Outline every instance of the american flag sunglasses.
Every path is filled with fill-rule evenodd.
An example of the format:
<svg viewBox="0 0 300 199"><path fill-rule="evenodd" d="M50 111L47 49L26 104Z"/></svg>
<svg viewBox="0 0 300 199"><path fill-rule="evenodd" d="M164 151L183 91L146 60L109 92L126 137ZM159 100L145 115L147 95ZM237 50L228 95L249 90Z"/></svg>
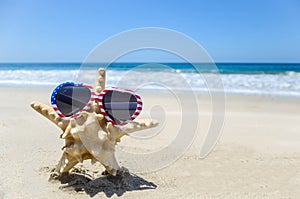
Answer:
<svg viewBox="0 0 300 199"><path fill-rule="evenodd" d="M103 89L100 94L95 93L92 86L84 84L79 84L72 82L66 82L57 86L53 91L51 97L51 103L53 108L60 117L67 120L78 117L81 112L89 110L93 102L97 101L101 112L108 121L115 125L123 125L135 119L139 115L142 110L142 106L143 104L140 95L129 89L125 89L114 87Z"/></svg>

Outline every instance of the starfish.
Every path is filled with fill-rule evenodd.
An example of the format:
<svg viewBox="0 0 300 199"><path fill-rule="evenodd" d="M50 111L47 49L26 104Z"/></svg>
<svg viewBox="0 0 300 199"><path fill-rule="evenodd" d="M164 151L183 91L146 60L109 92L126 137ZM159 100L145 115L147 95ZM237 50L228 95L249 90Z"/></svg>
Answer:
<svg viewBox="0 0 300 199"><path fill-rule="evenodd" d="M115 176L121 169L115 157L115 146L123 136L133 132L154 127L158 125L158 123L151 119L137 119L123 126L114 125L106 120L104 116L101 113L97 102L95 100L89 110L83 112L78 116L69 120L61 119L52 107L40 102L35 101L31 103L31 107L36 111L41 114L56 125L63 131L59 138L65 139L65 144L62 148L63 152L62 156L54 171L50 174L50 179L57 179L66 174L77 164L90 159L92 164L98 161L106 168L104 173L108 173ZM99 69L95 83L95 91L98 95L105 87L105 83L106 73L104 69Z"/></svg>

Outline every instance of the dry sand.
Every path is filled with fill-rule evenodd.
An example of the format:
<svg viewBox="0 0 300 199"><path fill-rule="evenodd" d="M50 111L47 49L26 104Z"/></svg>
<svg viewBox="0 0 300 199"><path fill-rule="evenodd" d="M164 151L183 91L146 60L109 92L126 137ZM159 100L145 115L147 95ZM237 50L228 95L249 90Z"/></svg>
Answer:
<svg viewBox="0 0 300 199"><path fill-rule="evenodd" d="M199 159L199 152L204 133L208 129L212 110L209 98L205 96L199 96L199 115L201 123L198 130L198 135L193 144L181 158L172 164L155 172L127 174L122 178L107 176L101 176L102 166L98 164L92 165L88 162L78 166L70 175L60 181L48 182L50 172L58 161L62 152L60 148L64 141L59 139L60 130L44 118L31 109L29 105L31 101L36 100L48 103L51 89L23 89L1 88L0 141L0 198L98 198L115 197L128 198L256 198L300 198L300 99L262 97L228 96L226 106L226 117L222 135L215 149L204 159ZM180 123L180 113L178 105L165 94L144 94L145 114L140 116L147 116L147 107L162 104L166 105L166 125L158 127L163 130L153 138L144 140L127 137L122 140L118 149L137 153L153 151L168 145L174 137ZM130 162L123 161L120 165L130 167ZM140 132L137 136L145 136L147 132Z"/></svg>

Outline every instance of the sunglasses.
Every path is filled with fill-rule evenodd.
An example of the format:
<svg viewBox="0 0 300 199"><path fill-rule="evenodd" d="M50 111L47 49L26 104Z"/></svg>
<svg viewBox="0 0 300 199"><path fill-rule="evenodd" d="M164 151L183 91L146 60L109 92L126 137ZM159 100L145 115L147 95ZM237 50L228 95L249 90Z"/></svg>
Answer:
<svg viewBox="0 0 300 199"><path fill-rule="evenodd" d="M108 121L115 125L123 125L135 119L140 113L142 109L142 101L140 96L133 91L128 89L123 89L115 87L105 89L99 94L92 91L93 87L85 84L77 84L73 82L65 82L56 87L52 93L51 98L51 103L53 108L60 117L68 120L72 118L75 118L80 115L81 112L89 110L90 107L94 101L97 101L101 112L105 117Z"/></svg>

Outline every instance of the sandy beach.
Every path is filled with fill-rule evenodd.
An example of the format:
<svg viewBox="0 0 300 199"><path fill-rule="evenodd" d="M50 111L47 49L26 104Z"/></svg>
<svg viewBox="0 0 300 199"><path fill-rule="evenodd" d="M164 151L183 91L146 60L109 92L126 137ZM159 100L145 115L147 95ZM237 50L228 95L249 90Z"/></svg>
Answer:
<svg viewBox="0 0 300 199"><path fill-rule="evenodd" d="M199 133L192 144L183 156L169 166L153 172L128 174L122 179L100 175L104 168L99 164L91 165L89 161L77 166L69 177L61 181L48 182L50 172L56 165L62 153L63 140L59 139L60 130L36 112L30 106L30 102L36 100L49 104L51 88L1 88L0 141L0 198L107 198L209 198L245 198L270 198L274 199L291 198L300 198L300 116L300 99L247 96L227 96L226 103L226 116L221 137L217 145L211 153L204 159L199 158L200 149L203 138L203 133L208 129L211 112L210 100L208 96L199 96L199 116L201 123L198 129ZM147 140L135 139L131 137L125 137L117 148L136 152L151 151L167 145L174 136L173 132L177 130L178 107L175 102L169 100L168 95L147 93L142 96L146 105L151 108L151 104L168 104L168 111L173 109L176 111L166 113L167 121L174 121L174 125L167 125L158 136ZM121 166L130 165L130 162L121 162ZM141 132L140 136L146 135Z"/></svg>

